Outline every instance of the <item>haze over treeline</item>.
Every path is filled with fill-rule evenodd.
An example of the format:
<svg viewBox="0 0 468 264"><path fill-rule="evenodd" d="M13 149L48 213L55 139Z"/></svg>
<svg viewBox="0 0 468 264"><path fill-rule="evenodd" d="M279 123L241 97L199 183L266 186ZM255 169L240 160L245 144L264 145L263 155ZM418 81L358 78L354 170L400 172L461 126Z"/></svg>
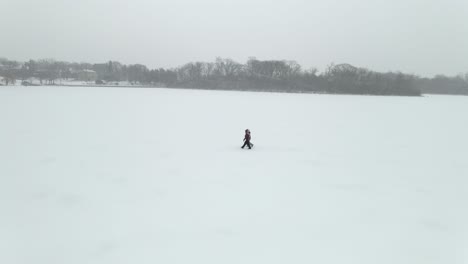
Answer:
<svg viewBox="0 0 468 264"><path fill-rule="evenodd" d="M191 62L175 68L167 69L162 68L150 69L146 66L141 64L123 64L117 61L109 61L104 63L68 62L51 59L31 60L22 62L0 58L0 75L7 86L19 80L25 85L31 85L35 79L41 84L54 85L59 80L79 80L102 85L114 85L124 81L134 84L157 87L190 88L208 89L301 92L352 94L396 95L419 95L423 93L468 94L468 73L452 77L437 75L432 78L423 78L415 75L398 72L379 72L347 64L331 64L325 69L319 72L316 68L305 69L295 61L289 60L261 60L251 57L244 63L240 63L231 59L218 57L214 62Z"/></svg>
<svg viewBox="0 0 468 264"><path fill-rule="evenodd" d="M1 55L23 61L31 59L52 58L68 61L104 62L110 59L128 64L141 63L150 68L174 68L191 61L211 61L217 56L228 57L240 62L246 61L249 56L276 60L289 59L297 61L306 68L317 67L324 70L330 62L344 62L381 72L400 71L426 77L433 77L438 74L451 76L468 71L468 23L468 0L340 0L327 1L319 0L131 0L83 0L79 1L67 0L1 0L0 31L3 37L0 46Z"/></svg>

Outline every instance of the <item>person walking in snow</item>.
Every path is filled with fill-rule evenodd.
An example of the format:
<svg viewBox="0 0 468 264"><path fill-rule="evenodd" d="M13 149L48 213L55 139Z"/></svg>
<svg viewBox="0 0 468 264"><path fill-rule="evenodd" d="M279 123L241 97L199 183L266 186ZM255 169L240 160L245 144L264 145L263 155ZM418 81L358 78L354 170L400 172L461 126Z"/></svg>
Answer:
<svg viewBox="0 0 468 264"><path fill-rule="evenodd" d="M245 146L248 146L249 149L251 149L252 145L250 142L251 139L250 130L248 129L245 130L244 143L242 147L241 146L242 150Z"/></svg>

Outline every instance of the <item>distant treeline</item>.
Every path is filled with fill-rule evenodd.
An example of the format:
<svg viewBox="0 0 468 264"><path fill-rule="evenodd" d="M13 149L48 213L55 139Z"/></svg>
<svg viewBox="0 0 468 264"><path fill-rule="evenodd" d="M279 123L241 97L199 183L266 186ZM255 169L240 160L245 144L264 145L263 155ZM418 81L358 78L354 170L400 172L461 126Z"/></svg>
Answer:
<svg viewBox="0 0 468 264"><path fill-rule="evenodd" d="M417 96L423 93L454 94L461 94L468 95L468 73L463 76L449 77L440 75L433 78L422 78L414 75L397 72L382 73L346 64L329 65L321 74L316 68L304 70L296 61L276 60L259 60L251 57L244 65L231 59L218 58L213 62L192 62L173 69L149 69L144 65L139 64L127 65L114 61L96 64L84 63L73 63L46 59L21 62L0 58L0 75L6 85L20 81L25 85L32 84L32 80L38 80L40 84L54 85L58 80L78 80L90 82L97 84L110 84L125 81L135 84L159 87L169 87L211 89L297 92L386 95L398 95Z"/></svg>

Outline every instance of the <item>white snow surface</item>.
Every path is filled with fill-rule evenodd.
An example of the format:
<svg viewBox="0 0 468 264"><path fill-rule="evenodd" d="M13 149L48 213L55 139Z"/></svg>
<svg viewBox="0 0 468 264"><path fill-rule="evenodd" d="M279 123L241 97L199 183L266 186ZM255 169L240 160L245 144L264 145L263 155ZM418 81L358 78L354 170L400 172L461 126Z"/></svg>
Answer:
<svg viewBox="0 0 468 264"><path fill-rule="evenodd" d="M468 263L468 97L444 96L400 97L350 96L127 88L57 87L0 87L0 263L17 264L196 264L276 264L316 263L397 264ZM240 149L245 128L250 128L255 146L252 150Z"/></svg>

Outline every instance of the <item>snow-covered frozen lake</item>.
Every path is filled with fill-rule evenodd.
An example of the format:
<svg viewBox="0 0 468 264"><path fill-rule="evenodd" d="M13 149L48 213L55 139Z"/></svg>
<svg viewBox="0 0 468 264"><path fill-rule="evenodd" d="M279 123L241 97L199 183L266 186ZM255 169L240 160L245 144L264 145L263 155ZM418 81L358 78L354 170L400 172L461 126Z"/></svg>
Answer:
<svg viewBox="0 0 468 264"><path fill-rule="evenodd" d="M1 87L0 93L0 263L17 264L196 264L303 264L316 263L397 264L468 263L468 97L442 96L394 97L320 95L126 88ZM255 149L240 150L245 128L251 129Z"/></svg>

